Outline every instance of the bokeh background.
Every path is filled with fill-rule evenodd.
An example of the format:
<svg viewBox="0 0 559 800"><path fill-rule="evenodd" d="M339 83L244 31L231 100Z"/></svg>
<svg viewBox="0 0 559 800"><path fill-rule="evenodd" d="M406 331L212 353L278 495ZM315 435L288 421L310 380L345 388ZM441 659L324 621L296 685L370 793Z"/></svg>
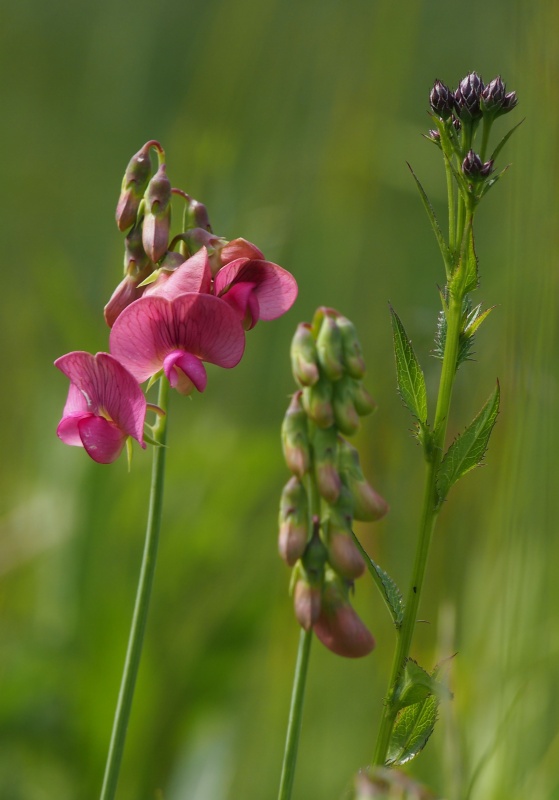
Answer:
<svg viewBox="0 0 559 800"><path fill-rule="evenodd" d="M124 461L102 468L54 437L68 385L51 363L66 351L107 349L102 308L121 275L122 241L112 219L124 166L146 139L159 138L166 147L171 181L207 204L217 233L252 240L299 279L300 299L287 317L251 331L243 363L231 373L212 369L207 393L190 401L173 397L163 535L147 638L120 783L121 800L266 800L277 791L298 633L288 595L289 572L276 556L277 503L286 475L277 432L292 384L287 350L294 326L322 303L338 307L358 325L369 367L367 384L380 406L357 436L367 474L392 505L385 522L358 531L371 553L405 587L409 574L423 475L421 455L409 434L410 420L396 394L387 302L395 305L422 360L433 397L439 364L430 356L443 268L406 163L411 162L441 215L444 210L444 178L438 150L424 139L428 90L437 76L454 86L472 68L488 79L500 73L521 100L514 114L497 122L500 133L523 115L527 119L503 155L513 166L481 207L476 235L483 279L478 299L497 307L478 336L476 361L460 370L450 434L458 432L481 406L499 376L504 400L485 467L468 476L451 494L435 536L414 654L427 667L455 653L449 677L455 697L412 772L448 800L559 799L559 558L557 294L559 11L553 0L472 0L467 5L440 0L170 0L149 4L143 0L4 0L0 11L1 123L2 359L0 495L0 797L4 800L73 800L98 796L125 647L143 541L150 457L138 451L130 475ZM381 599L366 577L358 582L355 605L377 636L377 651L359 662L343 661L316 644L313 649L294 798L339 799L354 772L370 760L395 638Z"/></svg>

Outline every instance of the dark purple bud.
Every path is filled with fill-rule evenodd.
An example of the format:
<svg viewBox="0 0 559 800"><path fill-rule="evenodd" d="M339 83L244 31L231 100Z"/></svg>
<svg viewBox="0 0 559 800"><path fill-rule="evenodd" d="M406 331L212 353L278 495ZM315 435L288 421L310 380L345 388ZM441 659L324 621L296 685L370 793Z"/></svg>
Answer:
<svg viewBox="0 0 559 800"><path fill-rule="evenodd" d="M455 117L452 121L453 127L458 134L461 130L461 120Z"/></svg>
<svg viewBox="0 0 559 800"><path fill-rule="evenodd" d="M504 101L506 92L504 84L500 76L498 76L489 82L483 89L481 97L481 105L482 111L492 114L499 110L502 106Z"/></svg>
<svg viewBox="0 0 559 800"><path fill-rule="evenodd" d="M448 119L454 112L456 107L456 102L454 94L442 81L436 80L429 96L430 106L434 113L444 120Z"/></svg>
<svg viewBox="0 0 559 800"><path fill-rule="evenodd" d="M427 134L423 134L425 138L434 143L439 147L441 147L441 142L440 133L438 130L430 129Z"/></svg>
<svg viewBox="0 0 559 800"><path fill-rule="evenodd" d="M484 87L483 83L480 77L477 73L473 72L463 78L455 94L455 97L458 109L458 115L462 121L472 121L481 118L482 114L480 103L481 97Z"/></svg>
<svg viewBox="0 0 559 800"><path fill-rule="evenodd" d="M506 113L510 111L517 105L518 101L516 92L515 91L506 94L500 111L500 115Z"/></svg>
<svg viewBox="0 0 559 800"><path fill-rule="evenodd" d="M138 209L147 186L151 173L151 161L149 153L153 142L149 141L133 156L128 165L122 183L121 192L116 211L116 221L120 230L124 231L135 224Z"/></svg>
<svg viewBox="0 0 559 800"><path fill-rule="evenodd" d="M167 176L165 164L161 164L158 170L149 183L145 195L145 215L143 225L143 241L144 249L153 262L159 261L167 251L171 217L171 186Z"/></svg>
<svg viewBox="0 0 559 800"><path fill-rule="evenodd" d="M483 163L478 155L471 149L466 156L462 164L462 171L467 177L474 180L487 177L492 171L493 165L493 161L490 161Z"/></svg>

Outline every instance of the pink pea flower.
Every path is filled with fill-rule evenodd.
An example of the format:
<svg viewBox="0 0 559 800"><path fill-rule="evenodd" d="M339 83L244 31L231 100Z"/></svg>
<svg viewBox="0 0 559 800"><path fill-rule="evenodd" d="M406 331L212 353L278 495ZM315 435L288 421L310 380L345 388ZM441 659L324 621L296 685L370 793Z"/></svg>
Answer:
<svg viewBox="0 0 559 800"><path fill-rule="evenodd" d="M75 351L58 358L54 363L70 380L70 387L62 418L57 429L57 436L68 445L84 447L89 456L96 462L104 464L112 463L120 454L128 437L132 436L144 449L143 430L146 411L146 401L143 393L133 376L110 354L104 353L91 354L83 351Z"/></svg>
<svg viewBox="0 0 559 800"><path fill-rule="evenodd" d="M164 262L156 280L145 287L143 296L152 296L156 295L170 299L181 294L192 292L209 293L212 279L207 247L202 247L199 251L189 258L180 257L179 253L172 253L179 265L169 270Z"/></svg>
<svg viewBox="0 0 559 800"><path fill-rule="evenodd" d="M297 284L290 272L275 264L261 259L237 258L220 269L214 279L214 292L216 296L221 297L237 312L247 330L253 328L259 319L274 320L289 310L297 297Z"/></svg>
<svg viewBox="0 0 559 800"><path fill-rule="evenodd" d="M186 293L170 299L156 295L141 298L123 311L112 328L110 339L110 351L131 373L140 383L163 370L173 388L186 396L194 390L204 391L207 383L207 375L202 361L206 361L227 368L232 368L238 364L244 352L245 336L237 314L221 299L208 294Z"/></svg>

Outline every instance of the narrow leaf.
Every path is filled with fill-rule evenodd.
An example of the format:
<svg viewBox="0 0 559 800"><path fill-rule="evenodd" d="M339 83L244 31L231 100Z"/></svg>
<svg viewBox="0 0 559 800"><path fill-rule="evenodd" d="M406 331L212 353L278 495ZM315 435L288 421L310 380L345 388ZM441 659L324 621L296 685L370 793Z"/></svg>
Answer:
<svg viewBox="0 0 559 800"><path fill-rule="evenodd" d="M406 162L415 181L428 216L439 247L445 266L448 277L451 267L451 255L439 225L432 206L426 193L421 183L415 174L410 164Z"/></svg>
<svg viewBox="0 0 559 800"><path fill-rule="evenodd" d="M494 161L497 157L508 140L512 135L524 121L524 118L505 134L490 156L490 160Z"/></svg>
<svg viewBox="0 0 559 800"><path fill-rule="evenodd" d="M498 414L500 394L498 381L496 389L477 416L461 435L450 446L440 466L437 477L437 485L440 503L444 501L450 489L462 476L481 463L486 452L490 436Z"/></svg>
<svg viewBox="0 0 559 800"><path fill-rule="evenodd" d="M392 318L393 333L396 362L398 388L403 401L410 411L419 421L423 425L427 422L427 403L425 381L424 376L410 341L401 322L394 309L390 307Z"/></svg>
<svg viewBox="0 0 559 800"><path fill-rule="evenodd" d="M466 272L465 283L463 291L466 294L476 289L479 283L478 266L478 259L475 251L473 230L470 225L469 232L469 237L466 251L464 257L466 262L465 267Z"/></svg>
<svg viewBox="0 0 559 800"><path fill-rule="evenodd" d="M364 559L369 571L389 610L396 628L400 627L403 619L404 609L404 605L402 595L395 581L378 565L373 561L363 547L353 531L351 531L353 539L361 554Z"/></svg>
<svg viewBox="0 0 559 800"><path fill-rule="evenodd" d="M396 718L390 741L386 763L392 765L401 765L411 760L420 753L425 746L433 730L437 719L438 699L435 695L430 695L423 700L400 710Z"/></svg>

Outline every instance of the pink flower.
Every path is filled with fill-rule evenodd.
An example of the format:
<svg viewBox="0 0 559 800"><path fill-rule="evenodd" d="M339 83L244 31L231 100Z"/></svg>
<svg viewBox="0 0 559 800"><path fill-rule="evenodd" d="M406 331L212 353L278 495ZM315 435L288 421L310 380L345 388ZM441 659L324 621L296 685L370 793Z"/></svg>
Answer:
<svg viewBox="0 0 559 800"><path fill-rule="evenodd" d="M136 380L114 357L106 353L91 354L83 351L75 351L61 357L53 363L70 379L70 387L62 418L57 429L57 434L64 443L74 446L82 446L94 461L105 464L113 462L120 454L128 437L132 436L144 449L143 430L146 408L146 400Z"/></svg>
<svg viewBox="0 0 559 800"><path fill-rule="evenodd" d="M297 283L290 273L274 263L259 259L237 258L224 266L217 274L214 281L214 294L223 298L239 315L246 329L252 329L259 319L274 320L289 310L297 297Z"/></svg>
<svg viewBox="0 0 559 800"><path fill-rule="evenodd" d="M130 372L140 383L163 370L171 385L182 394L190 394L194 388L201 392L206 388L207 376L202 360L227 368L232 368L238 364L244 352L245 336L237 315L224 301L209 294L185 293L171 299L154 295L141 298L123 311L112 328L110 339L111 352Z"/></svg>
<svg viewBox="0 0 559 800"><path fill-rule="evenodd" d="M170 299L181 294L192 292L209 293L212 279L207 249L203 247L194 255L187 259L182 258L182 262L173 269L166 269L165 262L159 271L159 275L156 280L145 287L143 296L151 296L156 295ZM180 258L178 252L171 255Z"/></svg>

